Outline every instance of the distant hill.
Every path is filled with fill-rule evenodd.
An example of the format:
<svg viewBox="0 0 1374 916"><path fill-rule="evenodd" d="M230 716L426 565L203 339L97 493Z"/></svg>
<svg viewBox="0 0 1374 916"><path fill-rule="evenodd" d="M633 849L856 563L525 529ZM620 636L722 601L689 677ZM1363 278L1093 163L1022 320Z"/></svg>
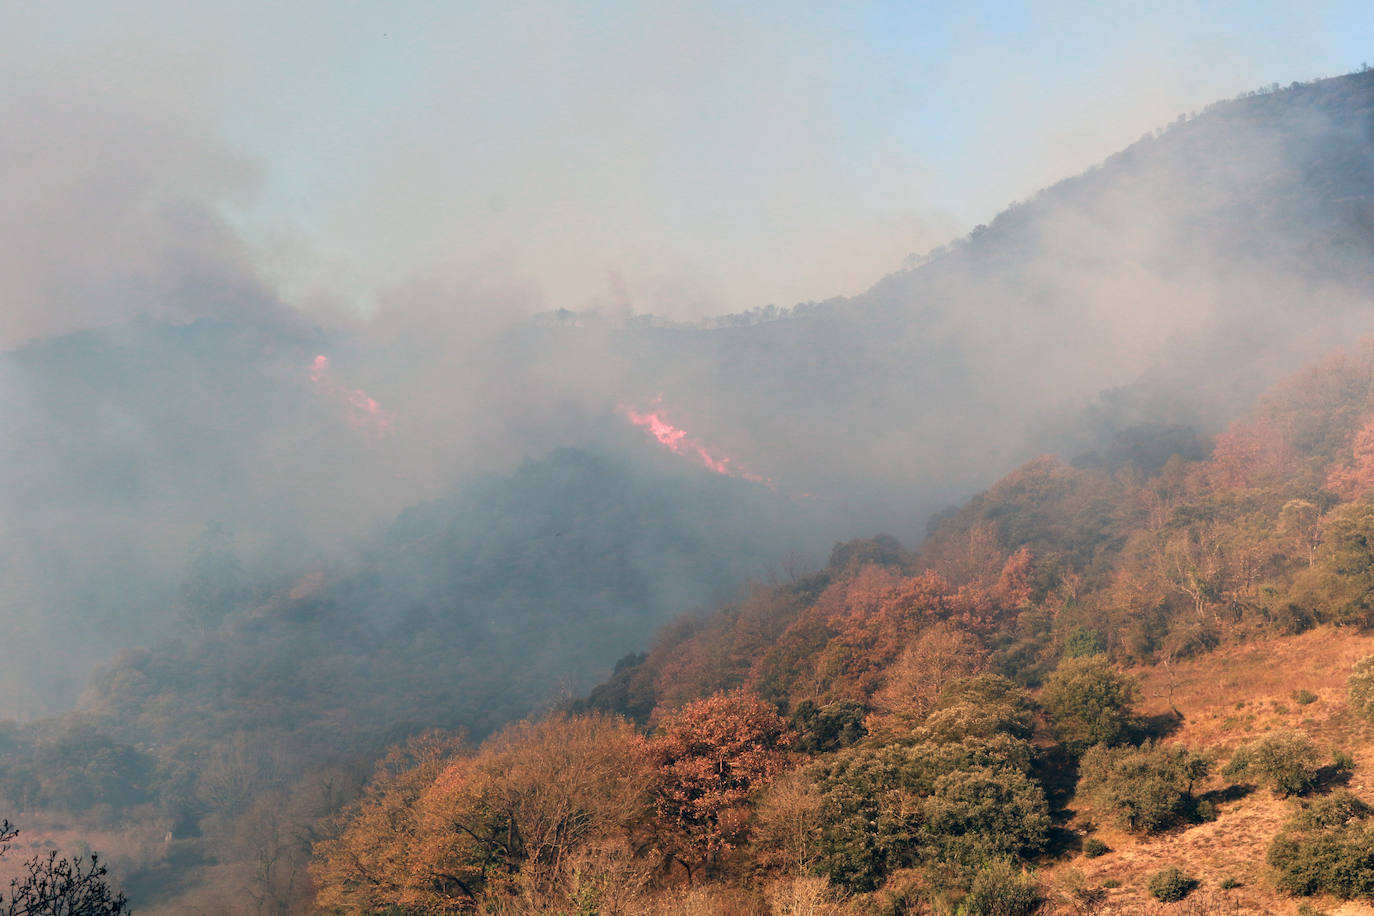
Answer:
<svg viewBox="0 0 1374 916"><path fill-rule="evenodd" d="M441 726L480 735L580 687L638 645L675 612L717 604L746 578L763 575L773 559L752 536L716 522L747 504L761 526L796 522L795 511L762 488L710 475L666 476L630 467L615 457L564 449L504 474L477 479L449 497L409 508L347 567L318 569L274 593L244 588L218 619L183 622L176 639L126 654L98 674L78 708L79 715L96 715L125 740L168 747L218 729L213 723L227 716L249 732L274 722L301 736L328 721L332 755L405 729ZM275 707L270 717L257 719L266 702Z"/></svg>
<svg viewBox="0 0 1374 916"><path fill-rule="evenodd" d="M1374 328L1374 72L1363 72L1224 102L1148 135L1094 169L1035 194L909 270L886 277L863 295L808 310L798 317L744 328L640 335L630 345L642 388L657 390L718 438L746 435L756 461L809 492L848 500L867 511L872 525L911 537L926 513L985 486L1008 468L1039 451L1099 452L1140 424L1192 426L1215 433L1274 379Z"/></svg>

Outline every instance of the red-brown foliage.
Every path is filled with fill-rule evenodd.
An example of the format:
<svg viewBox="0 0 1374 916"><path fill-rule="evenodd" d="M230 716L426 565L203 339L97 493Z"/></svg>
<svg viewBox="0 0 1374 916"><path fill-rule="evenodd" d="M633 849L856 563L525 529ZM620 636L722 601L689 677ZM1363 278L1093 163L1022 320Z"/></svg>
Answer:
<svg viewBox="0 0 1374 916"><path fill-rule="evenodd" d="M1364 423L1355 435L1353 445L1353 454L1351 462L1333 468L1327 477L1327 487L1348 499L1355 499L1374 488L1374 415Z"/></svg>
<svg viewBox="0 0 1374 916"><path fill-rule="evenodd" d="M722 854L743 840L749 795L769 782L782 769L788 758L786 749L790 742L785 722L767 703L750 693L734 692L714 695L690 704L663 721L660 732L650 742L649 752L656 771L656 806L660 827L658 837L663 853L692 871L699 863L711 867Z"/></svg>

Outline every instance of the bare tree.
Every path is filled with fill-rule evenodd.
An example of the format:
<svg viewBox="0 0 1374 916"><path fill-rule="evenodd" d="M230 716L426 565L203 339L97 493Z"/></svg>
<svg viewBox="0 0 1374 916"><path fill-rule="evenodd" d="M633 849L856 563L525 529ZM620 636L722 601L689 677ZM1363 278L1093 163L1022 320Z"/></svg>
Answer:
<svg viewBox="0 0 1374 916"><path fill-rule="evenodd" d="M59 858L55 850L44 856L36 856L25 863L23 874L11 880L7 899L0 894L0 916L124 916L131 912L123 894L114 892L106 880L107 870L93 853L90 857ZM5 852L18 832L6 819L0 823L0 856Z"/></svg>

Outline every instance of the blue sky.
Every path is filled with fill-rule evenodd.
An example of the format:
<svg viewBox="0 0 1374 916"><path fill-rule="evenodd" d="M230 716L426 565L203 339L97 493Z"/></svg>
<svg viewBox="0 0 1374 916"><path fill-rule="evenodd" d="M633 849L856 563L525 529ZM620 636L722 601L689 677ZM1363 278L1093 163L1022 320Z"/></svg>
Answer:
<svg viewBox="0 0 1374 916"><path fill-rule="evenodd" d="M1038 189L1084 169L1176 116L1252 88L1349 72L1368 58L1374 15L1366 4L1162 3L834 3L382 2L72 3L7 5L0 13L0 75L11 88L0 103L9 136L0 142L0 165L23 192L0 204L0 269L10 276L11 312L51 312L110 282L141 291L155 266L127 267L169 240L148 214L188 200L209 214L215 241L295 304L363 314L407 298L426 297L466 310L557 307L653 312L682 318L859 292L914 253L939 245ZM45 331L35 320L10 323L9 336ZM137 307L131 294L110 300L112 313ZM104 314L74 307L87 324Z"/></svg>

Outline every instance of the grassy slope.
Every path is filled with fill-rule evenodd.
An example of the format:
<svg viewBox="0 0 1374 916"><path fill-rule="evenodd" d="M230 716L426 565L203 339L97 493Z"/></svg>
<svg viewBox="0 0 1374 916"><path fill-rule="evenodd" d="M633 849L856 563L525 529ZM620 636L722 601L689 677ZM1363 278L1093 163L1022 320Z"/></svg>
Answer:
<svg viewBox="0 0 1374 916"><path fill-rule="evenodd" d="M1295 729L1305 732L1325 750L1340 747L1353 755L1358 762L1349 789L1374 804L1374 725L1352 716L1345 699L1345 682L1354 661L1374 653L1374 636L1347 629L1323 627L1299 636L1275 638L1227 647L1188 662L1139 669L1147 714L1169 713L1168 693L1172 682L1173 702L1186 718L1180 728L1166 740L1211 751L1222 765L1237 745L1257 739L1272 730ZM1138 838L1118 829L1087 805L1075 800L1075 825L1097 824L1094 834L1113 850L1096 860L1076 855L1048 866L1043 874L1065 893L1078 881L1092 888L1114 878L1122 886L1108 891L1106 912L1183 913L1191 906L1208 913L1290 914L1304 901L1328 915L1374 914L1374 905L1319 898L1307 901L1275 894L1264 859L1269 843L1290 815L1292 804L1258 788L1242 798L1220 802L1217 820L1158 836ZM1179 865L1202 882L1187 903L1157 905L1145 889L1150 875L1168 865ZM1295 702L1291 694L1306 689L1319 697L1306 705ZM1204 790L1223 790L1229 781L1214 775ZM1242 882L1240 887L1222 891L1219 886L1226 877Z"/></svg>

